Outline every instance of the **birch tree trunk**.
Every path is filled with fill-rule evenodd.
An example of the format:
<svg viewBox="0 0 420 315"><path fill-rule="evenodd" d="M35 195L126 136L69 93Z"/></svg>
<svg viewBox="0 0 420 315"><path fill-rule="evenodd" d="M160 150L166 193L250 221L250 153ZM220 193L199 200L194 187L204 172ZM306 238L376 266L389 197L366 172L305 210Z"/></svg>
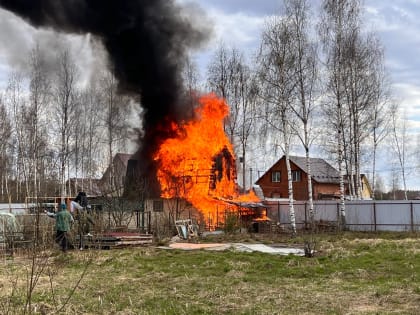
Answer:
<svg viewBox="0 0 420 315"><path fill-rule="evenodd" d="M312 138L310 124L313 114L315 102L315 89L318 83L318 58L316 48L311 39L309 30L311 27L309 18L310 10L309 2L305 0L285 0L285 7L286 15L289 19L292 31L291 33L294 40L294 47L293 51L296 57L295 66L295 74L297 82L296 89L296 93L297 97L296 104L292 103L292 110L298 120L301 124L292 130L297 134L304 148L305 152L307 171L308 203L309 209L309 218L312 231L314 224L314 211L312 185L312 176L310 158L310 146Z"/></svg>
<svg viewBox="0 0 420 315"><path fill-rule="evenodd" d="M307 167L307 174L308 180L307 178L308 192L308 199L309 213L309 217L311 228L313 232L315 227L314 224L315 214L313 200L312 179L311 163L310 160L309 150L305 150L306 163Z"/></svg>
<svg viewBox="0 0 420 315"><path fill-rule="evenodd" d="M338 169L339 173L340 201L339 211L340 217L340 229L345 231L346 227L346 220L345 199L345 194L344 179L344 175L343 162L341 132L339 132L338 135Z"/></svg>
<svg viewBox="0 0 420 315"><path fill-rule="evenodd" d="M294 47L294 40L292 34L291 24L287 17L275 18L270 20L265 31L263 32L263 36L259 58L260 62L260 75L262 88L261 95L266 107L264 116L266 121L265 128L270 132L282 135L279 138L283 140L282 150L288 156L291 135L291 126L296 123L293 119L291 113L292 112L291 105L295 101L297 81L296 80L296 59ZM292 177L289 163L288 169L289 213L293 235L296 235L296 224L294 207ZM290 162L287 156L286 164Z"/></svg>
<svg viewBox="0 0 420 315"><path fill-rule="evenodd" d="M286 166L287 172L288 184L288 188L289 210L289 215L292 232L293 236L297 235L296 220L295 211L294 207L293 186L293 182L291 169L289 155L289 146L290 148L289 140L289 136L287 132L290 129L287 125L287 121L284 120L283 125L284 131L285 129L284 136L284 149Z"/></svg>

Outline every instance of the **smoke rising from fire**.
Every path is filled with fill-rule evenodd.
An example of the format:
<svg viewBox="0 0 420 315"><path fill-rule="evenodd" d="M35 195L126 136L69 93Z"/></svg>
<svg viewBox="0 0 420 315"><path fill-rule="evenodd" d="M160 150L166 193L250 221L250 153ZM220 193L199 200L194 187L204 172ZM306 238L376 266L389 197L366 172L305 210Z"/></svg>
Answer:
<svg viewBox="0 0 420 315"><path fill-rule="evenodd" d="M183 88L181 71L188 49L197 48L207 39L210 31L206 28L193 26L190 19L186 18L185 11L172 0L122 0L114 1L92 0L73 0L69 1L47 0L0 0L0 6L16 14L36 27L51 28L60 32L79 34L91 34L93 38L100 40L108 53L109 67L118 79L120 92L138 97L144 110L142 143L138 155L144 165L151 161L153 155L162 141L170 136L167 125L184 119L187 111L182 109L181 93Z"/></svg>

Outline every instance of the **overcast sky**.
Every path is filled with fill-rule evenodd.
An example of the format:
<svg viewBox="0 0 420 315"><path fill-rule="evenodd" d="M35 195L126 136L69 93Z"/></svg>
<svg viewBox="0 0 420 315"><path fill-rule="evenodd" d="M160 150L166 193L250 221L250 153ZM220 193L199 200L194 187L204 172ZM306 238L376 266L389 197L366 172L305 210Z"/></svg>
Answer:
<svg viewBox="0 0 420 315"><path fill-rule="evenodd" d="M386 65L390 75L394 93L401 105L405 110L412 127L420 125L420 0L397 0L393 1L373 0L365 0L365 29L376 31L385 48L386 60ZM203 8L209 19L203 19L204 23L209 23L214 27L211 39L196 55L196 60L204 74L209 60L218 44L222 41L227 45L235 47L250 55L256 51L259 45L260 35L267 17L278 13L281 4L281 0L176 0L181 3L191 2ZM0 10L0 76L0 89L6 86L7 78L11 70L23 67L28 52L33 46L35 41L40 42L47 52L53 52L64 35L58 36L49 30L36 30L8 12ZM87 69L96 60L89 48L89 36L72 37L74 50L79 57L81 68ZM319 0L309 2L319 5ZM420 189L420 182L413 185Z"/></svg>
<svg viewBox="0 0 420 315"><path fill-rule="evenodd" d="M385 63L391 79L394 96L399 103L409 122L410 131L420 135L420 0L397 0L393 1L375 0L365 0L364 5L365 10L363 21L366 30L376 32L385 48ZM258 47L261 33L267 16L273 15L279 12L281 1L275 0L197 0L214 22L214 33L208 49L198 55L198 62L205 65L212 53L211 48L216 46L220 41L251 53ZM408 184L410 189L420 190L420 185L415 167L418 161L414 160L407 166ZM382 153L381 160L378 166L378 172L389 186L389 176L391 168L389 162L389 153ZM309 1L314 4L314 10L318 10L320 1Z"/></svg>
<svg viewBox="0 0 420 315"><path fill-rule="evenodd" d="M386 64L393 83L394 91L402 105L406 108L409 119L420 120L420 1L414 0L398 0L394 1L372 0L365 0L365 23L366 29L374 30L380 37L385 47L386 57ZM205 21L213 26L213 31L211 39L196 56L198 62L203 71L218 44L222 41L227 45L233 46L251 55L258 48L261 32L267 17L278 13L281 4L281 0L176 0L182 3L192 2L203 8L210 18ZM4 87L8 74L12 68L18 68L26 62L27 53L33 46L36 41L47 47L46 51L53 52L61 38L67 37L63 35L59 36L48 30L36 30L11 14L0 9L0 74L0 87ZM74 38L74 51L83 58L77 58L83 69L87 69L93 58L88 49L89 44L88 36ZM318 0L309 2L319 4Z"/></svg>
<svg viewBox="0 0 420 315"><path fill-rule="evenodd" d="M392 81L394 93L407 112L407 117L414 122L420 122L420 1L414 0L398 0L394 1L372 0L364 1L365 13L364 23L367 30L371 30L377 33L385 48L386 60L386 65ZM226 44L231 45L248 52L254 51L258 47L261 32L264 26L264 21L267 16L278 13L281 1L275 0L195 0L206 10L214 24L214 33L211 42L206 51L199 55L198 61L202 64L206 62L212 52L211 48L217 45L221 40ZM311 3L319 3L319 1L311 1Z"/></svg>

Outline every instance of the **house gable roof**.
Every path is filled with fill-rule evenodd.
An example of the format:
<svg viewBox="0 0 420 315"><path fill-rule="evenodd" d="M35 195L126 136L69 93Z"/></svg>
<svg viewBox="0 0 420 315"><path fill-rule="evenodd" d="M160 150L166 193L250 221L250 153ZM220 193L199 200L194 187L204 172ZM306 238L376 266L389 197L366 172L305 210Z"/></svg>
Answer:
<svg viewBox="0 0 420 315"><path fill-rule="evenodd" d="M132 154L122 153L117 153L114 157L114 162L117 159L119 159L126 168L128 164L128 162L132 157L133 156Z"/></svg>
<svg viewBox="0 0 420 315"><path fill-rule="evenodd" d="M324 160L320 158L310 158L311 175L313 180L317 181L319 183L339 183L339 172L328 163ZM292 162L307 174L308 172L306 161L306 157L289 156L290 161Z"/></svg>
<svg viewBox="0 0 420 315"><path fill-rule="evenodd" d="M121 189L121 182L126 175L126 173L128 162L133 155L125 153L116 153L113 158L111 164L107 168L103 174L100 180L100 184L101 188L103 194L107 194L111 193L117 189ZM110 179L112 170L114 171L114 175L115 179L119 178L116 183L118 183L118 187L110 186Z"/></svg>
<svg viewBox="0 0 420 315"><path fill-rule="evenodd" d="M324 160L320 158L310 158L310 163L312 179L313 180L319 183L330 183L339 184L339 172L328 163ZM289 156L289 160L304 172L307 174L308 170L306 164L306 157L293 156ZM285 156L282 156L279 160L270 167L256 182L257 184L263 176L264 176L268 173L283 159L285 159Z"/></svg>
<svg viewBox="0 0 420 315"><path fill-rule="evenodd" d="M115 166L117 161L120 161L124 169L126 169L128 164L128 162L133 155L132 154L122 153L116 153L113 158L112 160L112 164ZM111 171L111 165L109 165L102 176L101 181L107 180L106 179Z"/></svg>

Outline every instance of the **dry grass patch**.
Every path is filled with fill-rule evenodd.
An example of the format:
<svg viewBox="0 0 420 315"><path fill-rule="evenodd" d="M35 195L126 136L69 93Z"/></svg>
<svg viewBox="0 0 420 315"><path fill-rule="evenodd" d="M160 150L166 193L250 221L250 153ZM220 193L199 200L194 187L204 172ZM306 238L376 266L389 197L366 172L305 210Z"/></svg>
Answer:
<svg viewBox="0 0 420 315"><path fill-rule="evenodd" d="M67 254L48 257L48 267L39 279L39 284L34 293L34 302L38 313L53 314L65 301L75 284L79 281L84 268L89 268L62 313L67 314L376 314L415 314L420 306L420 288L419 241L413 238L390 237L354 235L347 233L341 235L317 236L318 252L314 258L275 255L259 253L246 253L229 250L218 252L201 250L197 251L164 250L151 247L103 251L73 251ZM30 260L17 260L0 266L0 285L7 286L7 279L19 279L19 293L23 294L25 287L24 275L18 272L24 265L26 269ZM273 238L272 243L289 242L290 246L301 245L298 239L287 240ZM8 300L17 309L23 295ZM50 294L53 287L55 299ZM3 298L11 294L4 292Z"/></svg>

